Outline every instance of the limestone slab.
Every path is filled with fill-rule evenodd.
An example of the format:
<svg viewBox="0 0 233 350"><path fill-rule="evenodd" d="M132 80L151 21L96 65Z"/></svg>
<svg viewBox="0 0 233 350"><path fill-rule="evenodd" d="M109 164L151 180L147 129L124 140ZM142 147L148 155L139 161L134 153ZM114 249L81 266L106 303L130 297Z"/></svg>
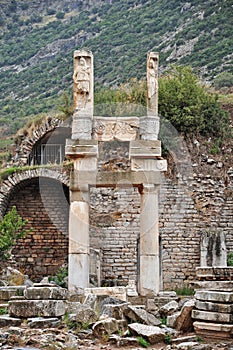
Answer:
<svg viewBox="0 0 233 350"><path fill-rule="evenodd" d="M167 171L167 161L164 159L140 159L132 157L131 162L131 169L134 171L138 171L142 170L147 171L159 171L164 172L162 171Z"/></svg>
<svg viewBox="0 0 233 350"><path fill-rule="evenodd" d="M13 301L9 301L9 315L12 317L19 317L23 318L34 317L58 317L64 315L66 310L66 304L64 301L60 300L15 300Z"/></svg>
<svg viewBox="0 0 233 350"><path fill-rule="evenodd" d="M207 291L197 291L195 294L195 298L199 300L210 301L218 302L233 303L233 292Z"/></svg>
<svg viewBox="0 0 233 350"><path fill-rule="evenodd" d="M30 287L25 289L24 294L25 298L28 299L34 300L39 299L46 300L50 299L57 300L62 300L66 299L68 295L68 291L66 289L58 287L40 287L36 286L38 287Z"/></svg>
<svg viewBox="0 0 233 350"><path fill-rule="evenodd" d="M5 316L0 316L0 327L13 326L19 326L21 323L21 319L19 318L11 317L8 315L3 315Z"/></svg>
<svg viewBox="0 0 233 350"><path fill-rule="evenodd" d="M196 300L195 305L196 308L200 310L204 310L208 311L224 313L233 313L233 304L216 303L212 302L207 302Z"/></svg>
<svg viewBox="0 0 233 350"><path fill-rule="evenodd" d="M203 336L213 338L217 338L221 339L226 338L231 338L233 335L233 325L224 324L218 323L205 322L195 321L193 324L195 332L196 333Z"/></svg>
<svg viewBox="0 0 233 350"><path fill-rule="evenodd" d="M86 296L90 294L93 294L97 296L109 296L120 299L120 300L125 301L127 300L126 292L126 288L124 287L98 287L96 288L85 288L84 292Z"/></svg>
<svg viewBox="0 0 233 350"><path fill-rule="evenodd" d="M128 325L130 332L134 335L141 336L151 343L149 344L154 344L158 342L163 341L165 337L165 331L159 327L140 324L136 323L133 323Z"/></svg>
<svg viewBox="0 0 233 350"><path fill-rule="evenodd" d="M232 314L224 313L214 312L199 310L193 310L192 313L192 318L207 321L225 323L229 323L233 322L233 316Z"/></svg>

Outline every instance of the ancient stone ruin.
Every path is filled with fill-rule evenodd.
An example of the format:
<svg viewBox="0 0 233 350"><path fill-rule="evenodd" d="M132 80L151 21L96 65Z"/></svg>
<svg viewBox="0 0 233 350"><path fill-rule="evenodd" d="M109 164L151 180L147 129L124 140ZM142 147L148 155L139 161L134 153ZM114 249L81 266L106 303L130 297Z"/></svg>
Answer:
<svg viewBox="0 0 233 350"><path fill-rule="evenodd" d="M160 173L166 170L166 161L161 158L161 143L157 139L159 130L158 103L158 53L148 53L147 73L148 93L148 114L142 118L115 117L113 121L93 116L93 57L91 52L82 50L74 52L74 103L75 111L72 124L72 138L66 142L66 157L74 161L74 170L71 174L70 186L71 196L69 226L69 289L87 288L89 284L89 268L90 242L89 233L90 187L115 187L119 186L126 187L137 187L141 197L140 214L139 261L138 275L135 282L141 295L145 295L158 292L160 288L160 277L158 215L158 192L161 181ZM98 170L98 141L110 141L115 139L128 142L130 167L127 171L107 172ZM139 126L139 136L135 130L134 125Z"/></svg>

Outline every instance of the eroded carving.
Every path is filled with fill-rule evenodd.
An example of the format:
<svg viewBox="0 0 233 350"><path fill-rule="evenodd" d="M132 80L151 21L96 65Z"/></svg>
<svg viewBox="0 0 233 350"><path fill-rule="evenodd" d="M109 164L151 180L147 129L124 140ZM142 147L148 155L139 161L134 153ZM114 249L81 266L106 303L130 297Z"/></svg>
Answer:
<svg viewBox="0 0 233 350"><path fill-rule="evenodd" d="M101 118L97 119L97 117L94 122L93 135L94 139L98 139L100 141L109 141L113 140L126 141L135 140L137 135L138 125L138 119L136 118L129 118L129 120L121 120L120 118L116 120L117 119L110 120L105 118Z"/></svg>
<svg viewBox="0 0 233 350"><path fill-rule="evenodd" d="M148 53L147 62L147 103L148 115L158 116L158 53L154 52L150 52L152 53Z"/></svg>

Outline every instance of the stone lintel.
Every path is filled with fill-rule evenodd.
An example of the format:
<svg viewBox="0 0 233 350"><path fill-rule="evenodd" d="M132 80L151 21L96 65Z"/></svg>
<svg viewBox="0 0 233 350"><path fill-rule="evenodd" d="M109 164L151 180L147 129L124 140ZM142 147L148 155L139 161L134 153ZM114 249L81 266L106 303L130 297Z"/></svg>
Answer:
<svg viewBox="0 0 233 350"><path fill-rule="evenodd" d="M95 140L72 140L70 139L66 141L65 153L67 158L74 158L91 157L96 156L97 158L98 152L98 142Z"/></svg>
<svg viewBox="0 0 233 350"><path fill-rule="evenodd" d="M81 189L79 188L86 184L95 187L126 187L131 186L138 187L143 184L151 184L160 185L161 181L161 173L158 171L141 171L133 172L135 171L117 172L100 172L98 173L94 171L73 171L71 178L70 188L72 191Z"/></svg>
<svg viewBox="0 0 233 350"><path fill-rule="evenodd" d="M161 141L157 140L138 140L134 141L130 141L130 149L129 154L131 160L132 157L139 158L151 158L153 159L161 156Z"/></svg>
<svg viewBox="0 0 233 350"><path fill-rule="evenodd" d="M231 324L233 321L233 315L228 313L217 312L213 312L200 310L192 310L192 318L201 320L214 322L229 323Z"/></svg>
<svg viewBox="0 0 233 350"><path fill-rule="evenodd" d="M229 303L233 303L233 292L215 291L196 291L195 296L196 299L200 300L209 301Z"/></svg>

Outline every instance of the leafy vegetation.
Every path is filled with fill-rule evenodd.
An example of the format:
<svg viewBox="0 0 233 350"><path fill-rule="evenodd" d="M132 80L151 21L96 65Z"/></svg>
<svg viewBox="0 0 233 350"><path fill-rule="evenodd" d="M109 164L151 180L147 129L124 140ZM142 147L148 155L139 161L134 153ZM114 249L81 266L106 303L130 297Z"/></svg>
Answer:
<svg viewBox="0 0 233 350"><path fill-rule="evenodd" d="M230 252L227 256L227 266L233 266L233 252Z"/></svg>
<svg viewBox="0 0 233 350"><path fill-rule="evenodd" d="M123 82L135 77L141 80L145 78L145 63L147 51L158 51L160 55L160 67L162 72L171 63L177 62L194 67L201 76L208 79L212 79L222 71L232 75L231 54L232 29L231 16L231 1L195 1L189 6L185 6L183 1L173 1L122 0L109 2L96 0L91 3L79 1L73 3L67 0L47 3L32 0L30 8L26 0L2 1L0 20L1 25L0 40L0 77L1 81L0 94L0 126L3 125L6 133L15 133L27 120L29 116L56 109L64 92L71 97L72 83L72 64L73 50L78 48L87 47L92 50L95 57L95 66L96 88L99 89L100 84L118 86Z"/></svg>
<svg viewBox="0 0 233 350"><path fill-rule="evenodd" d="M17 212L16 207L12 207L11 211L8 212L3 218L0 222L0 259L4 260L9 258L10 256L10 252L12 248L16 243L18 238L19 239L25 237L31 230L26 229L25 226L27 223L27 221L22 219L20 215Z"/></svg>
<svg viewBox="0 0 233 350"><path fill-rule="evenodd" d="M138 339L139 345L142 347L147 348L151 345L150 344L146 339L141 336L139 336Z"/></svg>

